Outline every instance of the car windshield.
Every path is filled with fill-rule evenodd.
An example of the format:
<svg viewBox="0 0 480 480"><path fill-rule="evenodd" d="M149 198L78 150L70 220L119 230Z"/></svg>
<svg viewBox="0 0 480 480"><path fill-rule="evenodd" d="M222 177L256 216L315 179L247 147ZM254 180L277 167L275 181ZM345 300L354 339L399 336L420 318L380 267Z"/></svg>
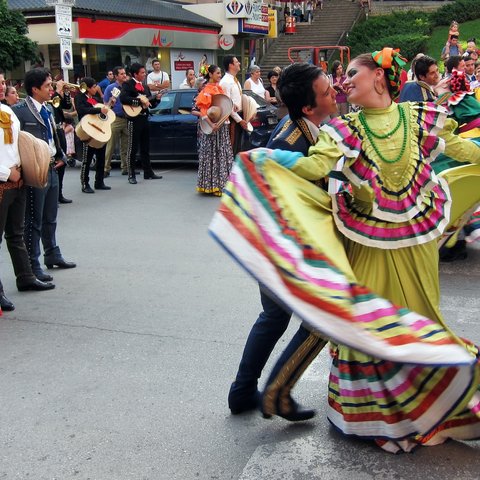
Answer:
<svg viewBox="0 0 480 480"><path fill-rule="evenodd" d="M253 97L259 106L265 106L270 104L266 101L266 100L250 90L243 90L243 93L251 97Z"/></svg>

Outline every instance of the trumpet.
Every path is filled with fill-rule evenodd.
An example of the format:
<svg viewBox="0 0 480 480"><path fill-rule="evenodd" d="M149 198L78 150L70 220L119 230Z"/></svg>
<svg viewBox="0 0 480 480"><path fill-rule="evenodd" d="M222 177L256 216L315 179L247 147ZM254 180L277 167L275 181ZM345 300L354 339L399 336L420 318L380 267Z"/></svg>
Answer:
<svg viewBox="0 0 480 480"><path fill-rule="evenodd" d="M47 101L47 103L50 103L55 109L58 108L59 108L61 102L61 98L57 96Z"/></svg>
<svg viewBox="0 0 480 480"><path fill-rule="evenodd" d="M73 83L71 83L60 81L63 82L63 89L64 91L66 87L67 88L71 90L78 89L81 93L85 93L87 90L87 86L84 82L80 83L80 85ZM56 86L59 81L53 81L51 86Z"/></svg>

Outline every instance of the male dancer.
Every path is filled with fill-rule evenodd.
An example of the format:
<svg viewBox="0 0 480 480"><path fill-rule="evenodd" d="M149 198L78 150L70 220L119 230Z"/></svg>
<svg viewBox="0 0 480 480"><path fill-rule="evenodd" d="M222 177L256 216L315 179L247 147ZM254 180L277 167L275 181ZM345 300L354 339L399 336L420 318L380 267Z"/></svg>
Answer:
<svg viewBox="0 0 480 480"><path fill-rule="evenodd" d="M161 93L152 95L148 86L144 85L146 74L146 70L144 66L138 63L135 63L130 66L131 79L123 83L120 96L120 100L123 105L130 105L134 107L142 107L140 114L137 116L127 118L127 125L129 137L127 156L128 180L129 184L137 184L135 169L135 163L137 151L139 147L144 171L144 179L161 179L163 176L156 175L151 167L149 149L150 138L149 133L148 116L149 112L148 108L157 104L161 97Z"/></svg>
<svg viewBox="0 0 480 480"><path fill-rule="evenodd" d="M295 63L284 69L278 81L280 97L288 109L289 115L284 117L273 133L267 147L300 152L306 155L310 146L314 145L319 132L319 124L336 111L336 92L330 85L328 78L319 67L308 64ZM252 329L247 340L236 378L230 389L228 400L232 415L257 408L259 401L257 383L263 369L275 345L287 328L291 314L268 296L260 285L260 292L263 309ZM315 415L314 410L303 410L291 397L289 393L303 372L326 344L325 340L301 326L280 358L272 373L268 382L269 388L265 392L262 408L265 416L276 414L290 421L307 420Z"/></svg>
<svg viewBox="0 0 480 480"><path fill-rule="evenodd" d="M431 102L437 100L437 95L434 89L440 81L440 75L437 63L437 61L429 56L424 55L417 59L414 68L415 81L405 83L399 97L399 102L413 101L416 102L423 102L427 101Z"/></svg>

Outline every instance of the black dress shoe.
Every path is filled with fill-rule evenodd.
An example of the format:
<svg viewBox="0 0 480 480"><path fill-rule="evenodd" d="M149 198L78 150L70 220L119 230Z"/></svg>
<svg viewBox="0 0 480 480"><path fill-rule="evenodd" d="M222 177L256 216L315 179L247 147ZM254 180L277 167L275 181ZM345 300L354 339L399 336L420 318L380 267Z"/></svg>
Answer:
<svg viewBox="0 0 480 480"><path fill-rule="evenodd" d="M152 173L148 173L144 174L144 179L161 179L164 177L162 176L156 175L155 173L151 172Z"/></svg>
<svg viewBox="0 0 480 480"><path fill-rule="evenodd" d="M0 306L2 311L13 311L15 308L14 304L4 295L6 294L1 294L0 297Z"/></svg>
<svg viewBox="0 0 480 480"><path fill-rule="evenodd" d="M53 269L54 267L55 266L62 269L68 269L75 268L77 265L73 262L69 262L65 261L63 258L59 260L54 262L45 262L46 267L49 269Z"/></svg>
<svg viewBox="0 0 480 480"><path fill-rule="evenodd" d="M290 413L283 413L277 410L274 414L279 416L289 421L294 422L303 421L308 420L312 418L316 415L316 411L309 409L302 409L298 403L291 399L290 409ZM267 413L262 409L263 418L271 418L273 414Z"/></svg>
<svg viewBox="0 0 480 480"><path fill-rule="evenodd" d="M51 283L46 283L36 279L35 281L29 284L21 286L17 286L17 289L22 292L25 291L39 291L50 290L55 288L55 285Z"/></svg>
<svg viewBox="0 0 480 480"><path fill-rule="evenodd" d="M39 280L43 282L48 282L53 281L53 277L51 275L47 274L42 271L37 271L39 272L34 272L35 277Z"/></svg>
<svg viewBox="0 0 480 480"><path fill-rule="evenodd" d="M91 194L95 193L93 189L88 185L87 185L83 187L82 188L82 192L84 193Z"/></svg>
<svg viewBox="0 0 480 480"><path fill-rule="evenodd" d="M65 198L63 195L60 195L59 198L59 203L62 204L68 204L72 203L72 200L70 199Z"/></svg>
<svg viewBox="0 0 480 480"><path fill-rule="evenodd" d="M137 184L137 181L135 177L129 177L128 179L128 183L131 184Z"/></svg>
<svg viewBox="0 0 480 480"><path fill-rule="evenodd" d="M453 247L442 246L439 251L439 255L440 261L445 262L452 262L458 260L463 260L467 258L468 254L466 246L466 240L458 240Z"/></svg>
<svg viewBox="0 0 480 480"><path fill-rule="evenodd" d="M98 190L111 190L111 187L104 184L98 184L100 185L95 185L95 189Z"/></svg>
<svg viewBox="0 0 480 480"><path fill-rule="evenodd" d="M261 399L258 391L250 397L244 397L240 402L238 399L234 399L229 395L228 401L230 410L232 415L236 415L247 412L259 409Z"/></svg>

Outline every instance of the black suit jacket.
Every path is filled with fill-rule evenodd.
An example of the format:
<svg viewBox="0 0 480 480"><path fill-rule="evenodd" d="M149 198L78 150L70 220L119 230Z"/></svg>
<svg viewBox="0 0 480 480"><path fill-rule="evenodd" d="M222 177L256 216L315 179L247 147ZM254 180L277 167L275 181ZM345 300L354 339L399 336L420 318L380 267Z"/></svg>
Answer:
<svg viewBox="0 0 480 480"><path fill-rule="evenodd" d="M154 107L158 104L159 100L156 99L156 94L152 94L148 86L144 85L144 92L139 92L135 87L136 83L134 79L130 79L129 81L123 83L121 92L120 96L120 100L123 105L130 105L136 107L142 105L138 97L142 94L146 96L150 102L151 106ZM142 108L142 114L144 113L148 114L148 108Z"/></svg>
<svg viewBox="0 0 480 480"><path fill-rule="evenodd" d="M13 107L13 110L20 122L20 126L21 130L27 131L36 137L43 140L48 143L48 131L43 119L36 108L30 96L27 96L24 102L18 104ZM63 150L62 150L59 138L57 134L56 126L54 122L52 109L48 105L48 108L52 114L50 117L50 122L56 149L55 160L60 161L66 161L66 156Z"/></svg>
<svg viewBox="0 0 480 480"><path fill-rule="evenodd" d="M63 94L63 96L56 91L52 97L52 99L56 97L60 98L60 105L58 108L54 108L53 110L55 122L57 125L65 122L65 116L63 110L70 110L72 106L72 102L70 92L66 91Z"/></svg>
<svg viewBox="0 0 480 480"><path fill-rule="evenodd" d="M78 115L78 119L81 120L85 115L92 114L98 114L100 110L92 104L88 102L89 97L84 93L80 93L76 95L74 101L76 110ZM102 100L97 96L92 98L94 98L98 103L102 104Z"/></svg>

